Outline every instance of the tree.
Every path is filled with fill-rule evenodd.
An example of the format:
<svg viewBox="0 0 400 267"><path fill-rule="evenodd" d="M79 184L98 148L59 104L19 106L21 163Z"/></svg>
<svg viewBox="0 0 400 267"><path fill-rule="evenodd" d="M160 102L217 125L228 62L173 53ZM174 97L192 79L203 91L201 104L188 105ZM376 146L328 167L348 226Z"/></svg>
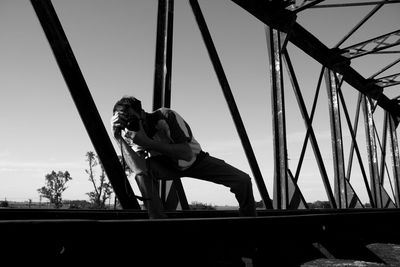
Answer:
<svg viewBox="0 0 400 267"><path fill-rule="evenodd" d="M195 201L193 203L192 201L190 205L189 205L191 210L216 210L216 207L210 204L203 203Z"/></svg>
<svg viewBox="0 0 400 267"><path fill-rule="evenodd" d="M46 185L42 187L37 190L39 192L40 196L49 199L50 203L54 204L56 208L60 208L62 205L62 194L67 188L66 183L70 180L72 179L68 171L63 172L59 170L57 174L54 170L49 174L46 174L45 179L45 181Z"/></svg>
<svg viewBox="0 0 400 267"><path fill-rule="evenodd" d="M89 181L92 183L94 190L88 193L87 194L94 208L104 209L105 207L106 200L110 198L113 192L112 187L110 183L106 178L105 170L99 158L95 154L94 152L90 151L86 153L86 157L89 164L89 169L84 170L89 176ZM100 167L100 173L98 181L95 177L95 169L96 165Z"/></svg>

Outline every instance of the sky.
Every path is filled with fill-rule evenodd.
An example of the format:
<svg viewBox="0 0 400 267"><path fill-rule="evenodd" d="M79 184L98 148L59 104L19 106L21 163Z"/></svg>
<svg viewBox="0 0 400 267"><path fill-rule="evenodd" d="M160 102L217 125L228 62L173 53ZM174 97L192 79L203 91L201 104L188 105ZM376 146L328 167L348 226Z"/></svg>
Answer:
<svg viewBox="0 0 400 267"><path fill-rule="evenodd" d="M38 20L28 0L1 0L0 5L0 93L0 183L0 198L16 201L39 200L37 189L44 185L45 175L54 170L69 171L72 179L63 195L64 199L88 199L86 193L93 190L84 169L89 168L84 154L94 150ZM54 0L52 1L107 131L110 135L109 123L113 104L123 95L133 95L142 100L143 107L150 112L152 106L157 6L157 0L114 0ZM269 193L273 193L273 156L269 64L265 30L265 25L229 0L199 0L200 4L244 123ZM171 107L185 118L203 149L252 175L238 135L188 1L175 0ZM297 22L319 38L327 47L332 47L368 13L374 6L312 9L300 12ZM288 153L290 168L294 173L305 134L305 128L289 83L285 82ZM400 4L392 4L384 7L350 39L342 47L348 46L398 29ZM238 205L229 188L185 177L182 181L189 202L198 201L215 205ZM313 99L321 66L311 58L289 43L288 48L309 111ZM313 125L331 181L333 176L329 121L325 87L321 91ZM308 202L327 199L314 157L309 147L299 181L301 191ZM351 65L366 78L396 59L394 54L383 56L367 56L353 61ZM354 111L357 91L344 84L344 92L350 113ZM365 190L356 169L352 183L363 202L367 201ZM343 131L345 146L348 150L350 133ZM396 96L396 86L384 91L389 96ZM256 201L261 200L255 182L252 182ZM136 184L132 181L133 192L139 193ZM363 126L360 131L362 145ZM349 1L328 1L333 3Z"/></svg>

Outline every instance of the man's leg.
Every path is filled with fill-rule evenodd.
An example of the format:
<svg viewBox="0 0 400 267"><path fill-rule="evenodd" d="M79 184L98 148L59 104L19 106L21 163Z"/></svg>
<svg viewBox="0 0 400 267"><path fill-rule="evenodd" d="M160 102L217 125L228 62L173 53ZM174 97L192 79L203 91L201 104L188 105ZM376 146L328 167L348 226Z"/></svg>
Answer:
<svg viewBox="0 0 400 267"><path fill-rule="evenodd" d="M157 184L154 179L146 175L139 174L134 176L142 196L145 200L143 201L144 205L148 211L149 218L151 219L166 218L161 200L158 193Z"/></svg>
<svg viewBox="0 0 400 267"><path fill-rule="evenodd" d="M146 161L146 168L147 170L146 175L136 175L135 178L143 197L147 196L151 199L143 202L144 203L149 212L149 218L165 218L167 217L164 212L163 205L161 199L159 195L159 190L157 180L162 180L167 179L169 180L180 177L180 172L169 167L170 165L168 161L165 157L159 156L147 158Z"/></svg>
<svg viewBox="0 0 400 267"><path fill-rule="evenodd" d="M183 177L191 177L216 183L229 187L231 192L234 193L239 205L239 211L241 216L256 216L255 202L253 194L251 179L249 175L219 159L211 156L207 154L204 159L194 165L187 170L183 172Z"/></svg>
<svg viewBox="0 0 400 267"><path fill-rule="evenodd" d="M125 140L121 140L120 142L122 153L124 157L125 162L135 175L135 179L137 183L142 196L145 200L143 201L148 213L150 219L166 218L161 200L159 196L157 188L155 185L155 181L151 174L149 166L148 161L142 157L132 150Z"/></svg>

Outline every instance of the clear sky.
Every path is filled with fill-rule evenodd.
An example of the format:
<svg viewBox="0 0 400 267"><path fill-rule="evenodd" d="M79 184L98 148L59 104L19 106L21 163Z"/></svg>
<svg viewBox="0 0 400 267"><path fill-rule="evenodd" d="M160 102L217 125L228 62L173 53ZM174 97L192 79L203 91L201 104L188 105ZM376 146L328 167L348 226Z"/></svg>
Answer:
<svg viewBox="0 0 400 267"><path fill-rule="evenodd" d="M45 175L53 170L68 170L73 178L64 194L64 199L87 199L86 193L93 190L84 169L88 168L85 153L94 150L29 0L0 0L0 114L0 124L2 128L0 135L0 199L38 201L37 189L44 185ZM150 111L152 106L157 6L157 0L122 1L92 0L52 0L108 133L112 106L122 95L134 95L142 100L144 108ZM271 109L268 58L264 25L229 0L200 0L200 4L210 30L256 155L269 192L272 197L273 164ZM233 122L188 2L184 0L175 0L174 40L171 106L185 118L203 149L252 175ZM298 22L318 37L329 47L333 46L371 10L372 6L346 8L314 9L299 13ZM400 4L392 4L386 6L352 37L343 46L351 45L398 29ZM294 173L305 133L303 123L289 83L286 84L289 163ZM188 178L183 180L188 202L199 201L219 205L237 205L236 201L228 189L217 185ZM289 43L289 49L307 105L311 105L321 66ZM329 121L325 89L322 89L314 124L329 174L333 179ZM307 201L325 200L326 196L313 155L308 152L299 183L300 187ZM393 54L384 57L369 56L355 61L351 64L366 78L396 59ZM353 88L344 86L348 107L352 112L357 94ZM355 178L355 187L364 203L366 194ZM254 182L255 198L261 200ZM386 94L396 95L394 86ZM132 184L134 191L138 193L136 185ZM344 131L347 140L350 135ZM333 3L346 1L328 1Z"/></svg>

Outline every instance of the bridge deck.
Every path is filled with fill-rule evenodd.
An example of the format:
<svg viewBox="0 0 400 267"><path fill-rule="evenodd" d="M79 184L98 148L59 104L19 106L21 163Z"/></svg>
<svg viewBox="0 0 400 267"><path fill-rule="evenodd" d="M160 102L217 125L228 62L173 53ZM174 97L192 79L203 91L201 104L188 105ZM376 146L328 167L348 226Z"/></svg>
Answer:
<svg viewBox="0 0 400 267"><path fill-rule="evenodd" d="M236 211L186 211L168 212L169 219L161 220L148 220L146 212L121 210L115 211L97 211L85 210L1 209L0 214L0 223L2 231L1 251L3 256L18 261L51 259L68 263L87 260L93 263L124 263L130 261L156 267L161 261L166 266L232 266L235 258L250 258L253 266L278 266L299 266L304 263L321 258L333 258L359 260L384 263L365 246L374 243L391 243L400 244L400 209L379 209L327 210L259 211L258 217L247 218L239 217Z"/></svg>

